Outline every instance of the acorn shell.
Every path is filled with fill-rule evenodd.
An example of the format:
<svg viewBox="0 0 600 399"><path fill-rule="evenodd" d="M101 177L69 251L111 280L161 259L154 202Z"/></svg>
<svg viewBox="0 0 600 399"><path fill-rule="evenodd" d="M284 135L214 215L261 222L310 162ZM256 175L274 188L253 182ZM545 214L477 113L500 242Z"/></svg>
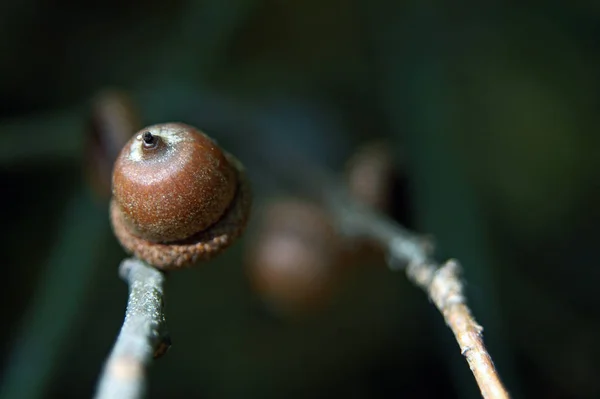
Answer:
<svg viewBox="0 0 600 399"><path fill-rule="evenodd" d="M161 243L166 243L188 239L196 234L205 230L219 220L230 206L236 193L237 181L236 172L224 154L213 140L193 127L182 123L166 123L152 126L142 129L123 147L115 164L113 172L113 202L120 212L120 220L131 234L146 241ZM150 145L144 140L152 136L154 140Z"/></svg>
<svg viewBox="0 0 600 399"><path fill-rule="evenodd" d="M125 250L148 263L162 270L173 270L192 266L198 262L210 260L231 245L242 233L246 226L250 212L252 201L252 197L249 183L245 176L244 167L232 155L224 153L236 172L238 182L235 196L230 206L216 223L205 230L183 240L169 243L156 243L145 240L137 236L130 231L124 220L123 214L113 198L111 205L111 221L114 233Z"/></svg>

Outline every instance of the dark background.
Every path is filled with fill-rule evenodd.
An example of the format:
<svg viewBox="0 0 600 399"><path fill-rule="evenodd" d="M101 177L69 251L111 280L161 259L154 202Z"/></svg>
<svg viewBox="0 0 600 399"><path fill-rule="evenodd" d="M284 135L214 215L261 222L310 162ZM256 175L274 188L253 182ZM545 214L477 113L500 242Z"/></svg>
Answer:
<svg viewBox="0 0 600 399"><path fill-rule="evenodd" d="M83 169L90 99L101 90L112 87L128 90L141 110L144 124L181 120L204 129L244 162L253 181L257 208L281 192L302 196L302 190L283 186L264 164L276 169L288 150L342 174L345 162L360 144L381 136L390 140L398 165L409 173L416 230L436 236L440 258L457 257L464 265L469 299L499 371L514 397L600 398L600 344L598 234L599 208L600 3L596 1L492 1L486 2L305 0L301 1L93 1L21 0L0 3L0 177L3 275L0 398L90 397L103 362L121 325L128 288L117 276L117 265L125 255L110 232L106 202L91 194ZM300 319L281 319L264 309L245 276L243 256L257 220L253 219L245 238L212 263L170 275L167 288L167 316L174 347L150 369L150 397L257 398L379 398L478 397L473 378L441 316L404 276L377 265L366 265L339 279L339 291L332 304Z"/></svg>

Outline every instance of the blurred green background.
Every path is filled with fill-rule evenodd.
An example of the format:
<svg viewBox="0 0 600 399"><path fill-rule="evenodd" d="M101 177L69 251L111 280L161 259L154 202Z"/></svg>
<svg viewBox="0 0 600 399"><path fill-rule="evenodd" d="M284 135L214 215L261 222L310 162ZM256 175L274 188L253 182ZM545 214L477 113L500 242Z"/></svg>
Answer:
<svg viewBox="0 0 600 399"><path fill-rule="evenodd" d="M595 0L531 2L351 1L154 1L99 1L79 2L26 0L0 2L0 157L3 269L0 398L90 397L103 362L121 325L128 288L117 276L117 266L125 255L110 232L106 201L92 194L83 171L90 101L102 89L114 87L129 91L141 110L144 124L179 120L202 128L243 161L253 182L257 208L281 192L302 196L269 170L285 170L286 154L297 155L342 174L345 162L360 144L381 136L390 140L398 162L410 177L416 230L435 236L441 259L454 256L463 262L469 300L503 379L515 397L600 398L600 341L598 233L599 210L600 4ZM150 371L150 398L324 398L477 398L478 393L470 372L444 322L422 293L407 282L404 274L365 264L342 277L333 303L302 319L280 319L267 310L248 282L243 258L257 221L253 219L245 238L217 260L170 276L167 287L167 318L174 347Z"/></svg>

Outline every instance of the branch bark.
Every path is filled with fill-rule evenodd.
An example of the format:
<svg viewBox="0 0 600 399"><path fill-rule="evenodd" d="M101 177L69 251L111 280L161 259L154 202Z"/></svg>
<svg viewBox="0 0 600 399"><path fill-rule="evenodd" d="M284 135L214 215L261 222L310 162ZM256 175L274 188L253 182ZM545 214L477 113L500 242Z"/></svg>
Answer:
<svg viewBox="0 0 600 399"><path fill-rule="evenodd" d="M406 270L407 275L415 284L423 289L444 317L446 323L452 331L461 349L461 353L466 359L481 391L482 397L492 399L509 398L508 393L504 387L495 368L491 357L485 347L482 335L483 327L476 322L466 302L461 281L459 277L460 267L457 261L449 260L439 268L436 264L419 263L410 263Z"/></svg>
<svg viewBox="0 0 600 399"><path fill-rule="evenodd" d="M163 307L163 289L165 277L163 273L140 260L134 258L125 260L121 263L119 271L122 278L129 283L129 296L124 323L111 353L106 363L97 388L96 399L132 399L144 397L146 390L146 370L153 358L161 356L168 348L170 341L166 328L166 322Z"/></svg>
<svg viewBox="0 0 600 399"><path fill-rule="evenodd" d="M408 277L413 283L424 291L442 314L446 323L452 331L459 345L462 355L466 358L484 399L506 399L510 397L500 379L493 362L484 344L482 334L483 329L475 320L467 304L460 278L460 265L456 260L450 260L440 266L432 258L433 246L430 241L398 225L385 216L354 202L342 187L329 194L330 207L335 214L342 233L352 237L362 237L373 240L386 247L389 268L397 270L404 268Z"/></svg>

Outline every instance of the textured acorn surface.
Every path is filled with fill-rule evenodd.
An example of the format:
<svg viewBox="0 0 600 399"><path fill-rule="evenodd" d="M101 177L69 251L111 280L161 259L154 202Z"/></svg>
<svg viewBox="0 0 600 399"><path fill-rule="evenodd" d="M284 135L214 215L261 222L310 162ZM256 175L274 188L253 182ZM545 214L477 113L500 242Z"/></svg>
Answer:
<svg viewBox="0 0 600 399"><path fill-rule="evenodd" d="M118 208L121 213L118 223L123 224L132 235L143 240L159 243L173 242L187 239L216 223L230 207L238 186L235 169L213 140L191 126L179 123L168 123L148 127L141 130L125 145L116 162L113 173L113 201L112 208ZM154 139L152 146L143 140L148 131Z"/></svg>
<svg viewBox="0 0 600 399"><path fill-rule="evenodd" d="M212 226L186 239L170 243L158 243L149 241L137 236L130 231L120 209L115 200L111 201L111 218L114 232L125 250L152 265L163 270L171 270L191 266L200 260L208 260L220 253L234 242L236 238L240 236L245 228L250 211L252 199L249 184L246 179L241 164L231 156L226 154L234 168L238 182L234 198L223 216Z"/></svg>

